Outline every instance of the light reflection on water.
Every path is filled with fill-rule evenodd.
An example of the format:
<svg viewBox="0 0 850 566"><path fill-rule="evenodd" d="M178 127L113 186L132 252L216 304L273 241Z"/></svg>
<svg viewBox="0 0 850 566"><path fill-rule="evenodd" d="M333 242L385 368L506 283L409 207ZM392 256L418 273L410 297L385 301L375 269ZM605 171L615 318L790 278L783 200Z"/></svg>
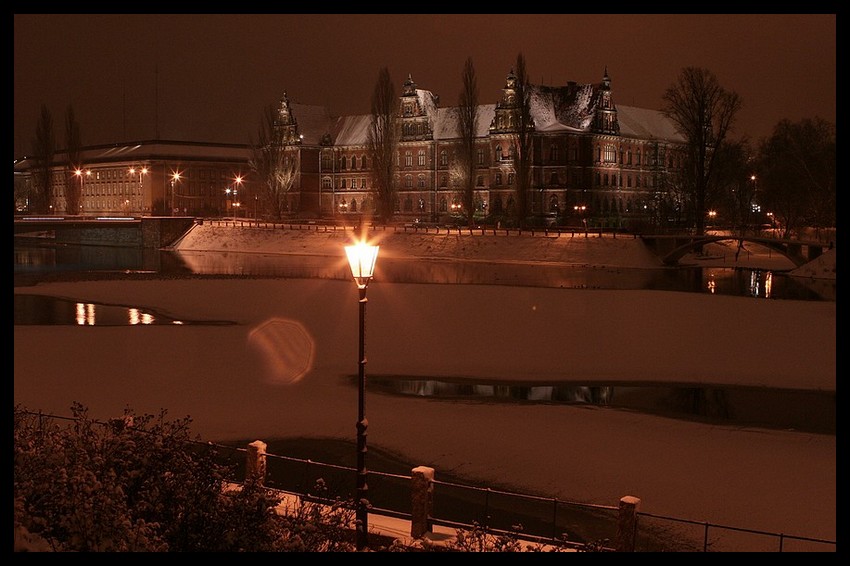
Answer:
<svg viewBox="0 0 850 566"><path fill-rule="evenodd" d="M835 280L808 280L773 271L728 267L666 267L650 269L620 268L586 265L568 266L526 263L502 264L469 261L407 260L387 257L381 260L375 280L396 283L475 284L580 289L656 290L742 296L757 298L827 301L835 301ZM18 245L15 249L15 273L34 276L55 273L144 272L166 277L198 275L254 277L271 277L349 280L350 272L342 257L234 252L180 252L87 246L67 247Z"/></svg>
<svg viewBox="0 0 850 566"><path fill-rule="evenodd" d="M15 293L14 298L14 325L67 325L90 326L114 326L202 324L206 325L235 324L229 321L191 321L174 318L143 307L120 305L109 305L50 296Z"/></svg>

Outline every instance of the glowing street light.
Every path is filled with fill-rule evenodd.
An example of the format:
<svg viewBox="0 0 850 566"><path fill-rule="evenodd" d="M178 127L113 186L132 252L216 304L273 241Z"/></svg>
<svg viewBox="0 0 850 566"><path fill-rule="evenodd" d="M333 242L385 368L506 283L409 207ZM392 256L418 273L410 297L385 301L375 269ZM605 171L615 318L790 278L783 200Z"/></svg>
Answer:
<svg viewBox="0 0 850 566"><path fill-rule="evenodd" d="M356 543L357 550L362 550L368 546L368 500L367 471L365 463L366 448L366 430L368 426L368 422L365 417L365 319L366 293L367 287L373 275L379 248L362 241L345 247L352 275L359 291L359 306L358 399L358 420L356 425L357 435L357 460Z"/></svg>
<svg viewBox="0 0 850 566"><path fill-rule="evenodd" d="M74 175L78 178L80 185L80 196L79 194L80 202L79 206L80 212L82 215L83 206L84 186L84 180L85 180L82 169L78 167L74 171ZM85 177L91 177L91 170L85 170Z"/></svg>
<svg viewBox="0 0 850 566"><path fill-rule="evenodd" d="M173 216L175 208L175 183L180 181L181 177L180 173L176 171L172 173L171 178L170 184L171 188L171 210L170 215Z"/></svg>
<svg viewBox="0 0 850 566"><path fill-rule="evenodd" d="M141 200L143 192L143 176L147 175L150 172L146 166L137 167L135 166L131 166L128 171L130 175L134 176L138 173L138 192L136 200Z"/></svg>
<svg viewBox="0 0 850 566"><path fill-rule="evenodd" d="M585 237L587 237L587 221L584 215L587 207L583 204L579 205L574 205L574 211L581 215L582 222L585 230Z"/></svg>

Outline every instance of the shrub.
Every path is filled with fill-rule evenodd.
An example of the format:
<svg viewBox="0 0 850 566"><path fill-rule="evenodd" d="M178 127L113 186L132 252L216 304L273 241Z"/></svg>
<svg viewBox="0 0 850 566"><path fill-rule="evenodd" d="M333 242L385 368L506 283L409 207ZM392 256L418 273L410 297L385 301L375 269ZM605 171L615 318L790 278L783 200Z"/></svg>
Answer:
<svg viewBox="0 0 850 566"><path fill-rule="evenodd" d="M101 424L90 419L82 404L72 405L73 419L63 427L56 420L42 418L16 405L14 415L14 487L16 540L23 546L33 540L34 549L45 544L57 551L228 551L273 550L278 544L279 532L273 509L278 500L263 489L224 491L233 474L231 469L217 462L216 448L189 441L189 418L167 421L164 414L137 416L127 409L123 418Z"/></svg>

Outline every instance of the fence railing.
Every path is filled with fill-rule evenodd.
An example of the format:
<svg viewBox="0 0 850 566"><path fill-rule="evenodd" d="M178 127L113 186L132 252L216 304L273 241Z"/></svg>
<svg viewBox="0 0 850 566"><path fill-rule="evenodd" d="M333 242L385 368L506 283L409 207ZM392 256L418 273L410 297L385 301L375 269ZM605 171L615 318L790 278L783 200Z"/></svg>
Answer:
<svg viewBox="0 0 850 566"><path fill-rule="evenodd" d="M429 483L433 491L428 516L419 520L460 530L478 527L495 534L519 533L526 539L578 547L593 545L597 550L651 552L711 552L736 551L792 552L836 551L836 541L739 527L654 514L639 511L640 499L624 496L617 506L591 504L433 479ZM330 500L339 497L353 500L356 468L272 454L263 454L267 461L266 486L315 500L318 494L312 489L320 478ZM417 522L410 505L416 498L413 476L369 470L370 512ZM216 445L225 450L247 453L243 448Z"/></svg>
<svg viewBox="0 0 850 566"><path fill-rule="evenodd" d="M369 470L370 512L411 521L411 538L418 538L435 525L462 529L483 528L492 534L513 533L527 539L578 547L590 545L599 550L638 551L696 551L835 552L837 543L831 540L751 529L647 513L639 511L640 499L629 496L621 497L618 507L583 503L434 479L433 468L420 467L411 469L411 475ZM353 467L267 453L262 441L255 441L246 448L193 440L187 443L215 449L220 461L233 465L236 474L270 488L290 493L312 501L354 501L355 471ZM36 412L22 411L39 418L74 421L79 419ZM100 425L114 425L114 421L106 422L92 421ZM126 428L133 428L132 421L124 421ZM423 476L422 470L431 471Z"/></svg>

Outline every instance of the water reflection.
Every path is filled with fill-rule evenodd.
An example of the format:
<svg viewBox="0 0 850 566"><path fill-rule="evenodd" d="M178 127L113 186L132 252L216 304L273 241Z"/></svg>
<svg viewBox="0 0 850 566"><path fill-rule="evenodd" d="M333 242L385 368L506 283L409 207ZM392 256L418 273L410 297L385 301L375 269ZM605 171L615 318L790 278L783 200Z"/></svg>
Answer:
<svg viewBox="0 0 850 566"><path fill-rule="evenodd" d="M206 325L235 324L230 321L188 321L167 316L150 309L121 305L109 305L49 296L17 293L14 296L14 325L67 325L90 326L164 325L202 324Z"/></svg>
<svg viewBox="0 0 850 566"><path fill-rule="evenodd" d="M582 404L632 410L673 417L729 424L791 429L826 434L835 434L835 393L831 392L727 387L683 387L646 385L586 386L572 384L551 384L543 386L514 384L497 384L475 381L456 382L424 379L374 378L369 379L368 389L381 393L414 396L441 401L465 401L563 404Z"/></svg>
<svg viewBox="0 0 850 566"><path fill-rule="evenodd" d="M776 299L835 301L835 280L813 280L792 277L784 273L731 267L670 267L647 269L580 265L566 267L562 265L523 263L501 264L488 262L383 258L375 280L396 283L470 284L544 287L549 288L677 291ZM237 252L187 252L146 250L92 246L15 246L15 274L36 275L58 272L149 272L168 277L194 275L299 278L349 280L350 272L342 257L269 254Z"/></svg>

